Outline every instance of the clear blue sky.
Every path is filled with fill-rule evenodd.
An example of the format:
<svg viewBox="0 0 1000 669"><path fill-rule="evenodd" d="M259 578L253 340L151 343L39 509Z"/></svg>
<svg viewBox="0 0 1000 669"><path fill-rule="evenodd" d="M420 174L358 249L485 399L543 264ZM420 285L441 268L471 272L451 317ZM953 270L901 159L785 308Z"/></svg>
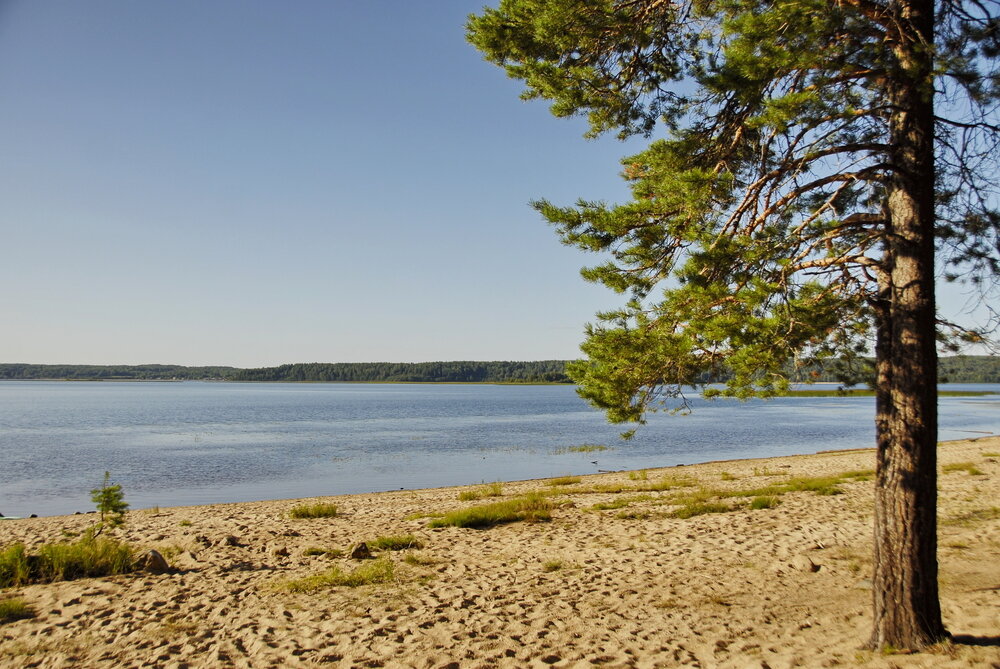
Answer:
<svg viewBox="0 0 1000 669"><path fill-rule="evenodd" d="M544 103L519 101L520 86L464 42L464 21L484 2L460 0L411 2L269 1L0 0L0 314L0 362L121 364L154 363L257 366L296 362L578 358L583 326L596 311L618 305L622 298L579 279L578 268L595 260L562 245L527 203L534 198L624 200L618 160L643 144L582 140L583 121L552 118Z"/></svg>

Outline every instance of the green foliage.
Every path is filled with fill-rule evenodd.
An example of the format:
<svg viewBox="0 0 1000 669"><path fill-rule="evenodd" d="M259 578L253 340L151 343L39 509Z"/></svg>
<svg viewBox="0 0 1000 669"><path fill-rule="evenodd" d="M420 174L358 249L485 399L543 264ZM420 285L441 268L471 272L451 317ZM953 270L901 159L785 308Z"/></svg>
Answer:
<svg viewBox="0 0 1000 669"><path fill-rule="evenodd" d="M446 514L432 521L428 526L432 528L451 526L469 528L483 528L506 523L524 521L533 522L550 520L552 504L543 496L535 494L500 502L471 507Z"/></svg>
<svg viewBox="0 0 1000 669"><path fill-rule="evenodd" d="M338 508L336 504L328 503L313 503L311 504L303 504L293 507L289 512L289 516L294 519L319 518L327 518L336 517L338 513Z"/></svg>
<svg viewBox="0 0 1000 669"><path fill-rule="evenodd" d="M25 600L18 598L2 598L0 601L0 625L18 620L31 618L35 616L35 612L32 608Z"/></svg>
<svg viewBox="0 0 1000 669"><path fill-rule="evenodd" d="M970 475L984 475L984 472L977 467L973 462L960 462L958 463L953 463L947 464L942 467L942 471L945 473L963 471Z"/></svg>
<svg viewBox="0 0 1000 669"><path fill-rule="evenodd" d="M289 581L283 584L284 589L299 593L310 593L321 589L333 587L355 587L392 582L395 578L394 565L388 558L380 558L363 565L350 572L346 572L339 567L334 567L322 573Z"/></svg>
<svg viewBox="0 0 1000 669"><path fill-rule="evenodd" d="M471 490L461 491L457 497L460 501L472 501L492 497L501 497L503 494L503 484L500 482L493 482L493 483Z"/></svg>
<svg viewBox="0 0 1000 669"><path fill-rule="evenodd" d="M413 535L410 534L406 535L393 535L381 536L370 542L366 542L370 549L395 551L411 549L418 549L423 547L422 542Z"/></svg>
<svg viewBox="0 0 1000 669"><path fill-rule="evenodd" d="M700 515L731 512L735 508L723 503L701 502L693 502L684 505L672 512L673 517L681 519L685 519Z"/></svg>
<svg viewBox="0 0 1000 669"><path fill-rule="evenodd" d="M577 476L564 476L547 480L546 484L550 486L562 486L577 485L583 480Z"/></svg>
<svg viewBox="0 0 1000 669"><path fill-rule="evenodd" d="M49 582L127 573L133 570L136 556L131 546L113 539L86 536L74 543L51 543L40 546L35 555L28 555L24 544L13 544L0 552L0 588L23 585L34 582Z"/></svg>
<svg viewBox="0 0 1000 669"><path fill-rule="evenodd" d="M571 453L584 453L601 452L611 450L608 446L596 444L584 444L581 445L559 448L554 451L554 454L561 455Z"/></svg>
<svg viewBox="0 0 1000 669"><path fill-rule="evenodd" d="M599 314L581 347L587 358L567 366L582 396L616 422L641 422L650 410L687 410L682 388L718 380L727 385L704 392L742 398L783 394L799 372L855 383L873 379L869 342L874 336L876 277L883 255L896 252L887 241L887 217L904 214L890 206L887 193L901 186L890 175L914 154L897 150L885 101L887 91L930 86L913 64L899 65L899 41L884 36L896 29L887 14L855 2L728 0L722 3L504 0L468 20L468 39L485 57L525 84L523 97L547 99L555 116L585 115L592 135L615 131L621 136L658 134L646 149L622 161L632 200L614 205L582 199L568 207L542 200L532 203L564 243L601 256L599 264L582 270L583 277L627 296L621 308ZM937 232L952 264L967 268L949 275L991 279L999 273L1000 216L992 198L976 196L993 188L987 176L998 158L993 102L999 98L994 51L979 49L995 20L983 4L970 13L940 2L936 74L953 78L937 87L954 96L937 113L974 120L971 124L939 125L940 152ZM980 334L953 327L944 339L975 341ZM920 65L933 78L933 64L925 57Z"/></svg>
<svg viewBox="0 0 1000 669"><path fill-rule="evenodd" d="M750 505L750 510L759 510L773 508L779 504L780 504L780 499L776 496L757 496L752 499Z"/></svg>
<svg viewBox="0 0 1000 669"><path fill-rule="evenodd" d="M91 490L91 498L100 514L100 519L93 529L93 535L97 536L106 528L116 528L124 524L125 518L129 505L124 500L124 494L119 484L110 484L110 473L106 471L101 486Z"/></svg>
<svg viewBox="0 0 1000 669"><path fill-rule="evenodd" d="M18 586L29 582L31 577L31 571L25 544L17 543L0 550L0 588Z"/></svg>

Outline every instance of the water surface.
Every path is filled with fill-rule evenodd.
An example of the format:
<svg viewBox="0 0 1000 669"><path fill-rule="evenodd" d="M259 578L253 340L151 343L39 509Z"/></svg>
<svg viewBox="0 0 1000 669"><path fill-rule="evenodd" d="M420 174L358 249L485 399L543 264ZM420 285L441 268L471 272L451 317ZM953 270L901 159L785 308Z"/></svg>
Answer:
<svg viewBox="0 0 1000 669"><path fill-rule="evenodd" d="M767 401L691 400L694 411L686 416L656 414L630 443L617 439L621 427L608 425L600 413L588 407L569 386L424 385L412 384L273 384L118 382L93 383L0 381L0 513L10 516L61 514L93 509L88 495L108 469L134 508L300 497L452 485L687 464L722 459L761 457L872 446L874 398L780 398ZM1000 433L1000 397L941 398L941 440ZM560 452L584 444L603 444L612 450L588 453ZM1000 390L1000 386L955 386L948 388Z"/></svg>

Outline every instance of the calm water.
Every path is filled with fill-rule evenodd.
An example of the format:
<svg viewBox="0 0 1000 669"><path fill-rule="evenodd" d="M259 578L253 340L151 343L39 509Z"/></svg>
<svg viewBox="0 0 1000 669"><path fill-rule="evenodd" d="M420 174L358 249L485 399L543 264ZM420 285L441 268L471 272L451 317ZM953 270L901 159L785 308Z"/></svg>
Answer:
<svg viewBox="0 0 1000 669"><path fill-rule="evenodd" d="M0 382L0 512L7 516L48 515L90 510L89 490L99 484L105 469L122 485L132 508L300 497L451 485L686 464L722 459L759 457L868 446L873 443L873 398L783 398L767 401L693 400L694 412L686 416L654 415L631 443L618 440L620 428L608 425L567 386L423 385L13 382ZM1000 432L1000 398L941 398L941 440ZM557 453L561 449L584 444L604 444L613 450L591 453ZM1000 390L1000 386L948 386L963 389Z"/></svg>

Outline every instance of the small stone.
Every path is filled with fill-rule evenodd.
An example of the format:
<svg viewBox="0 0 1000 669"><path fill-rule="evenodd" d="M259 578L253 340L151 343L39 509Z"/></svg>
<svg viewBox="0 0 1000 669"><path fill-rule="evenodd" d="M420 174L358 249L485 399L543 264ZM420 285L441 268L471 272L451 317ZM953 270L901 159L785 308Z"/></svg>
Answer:
<svg viewBox="0 0 1000 669"><path fill-rule="evenodd" d="M372 557L370 549L365 542L360 542L351 549L350 553L350 557L356 560L369 559Z"/></svg>
<svg viewBox="0 0 1000 669"><path fill-rule="evenodd" d="M216 545L223 546L241 546L241 545L237 537L233 535L227 535L218 541Z"/></svg>
<svg viewBox="0 0 1000 669"><path fill-rule="evenodd" d="M271 549L271 554L275 556L288 556L289 552L287 548L283 546L278 546Z"/></svg>
<svg viewBox="0 0 1000 669"><path fill-rule="evenodd" d="M165 573L170 571L170 566L162 555L157 550L150 550L140 558L139 563L140 569L153 573Z"/></svg>

